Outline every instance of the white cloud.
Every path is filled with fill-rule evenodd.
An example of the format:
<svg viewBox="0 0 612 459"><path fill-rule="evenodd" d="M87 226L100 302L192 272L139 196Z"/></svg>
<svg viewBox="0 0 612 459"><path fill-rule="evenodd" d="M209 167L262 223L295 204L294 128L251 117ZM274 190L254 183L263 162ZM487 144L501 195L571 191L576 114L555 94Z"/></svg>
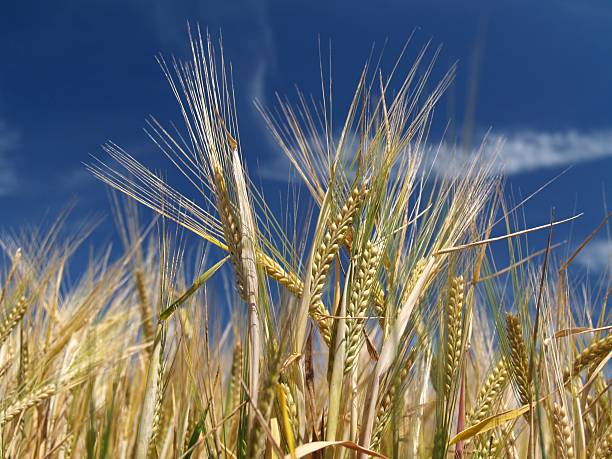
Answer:
<svg viewBox="0 0 612 459"><path fill-rule="evenodd" d="M477 150L465 151L445 143L439 144L431 143L425 147L424 158L424 172L432 167L435 175L445 177L458 177L466 173L467 167L475 162L475 168L485 167L489 168L489 174L516 175L544 169L559 168L599 159L612 158L612 129L587 132L580 132L573 130L553 133L533 131L510 131L504 135L492 134L485 136L483 143ZM284 181L292 169L289 162L284 157L282 160L274 159L264 162L259 171L260 177L270 180Z"/></svg>
<svg viewBox="0 0 612 459"><path fill-rule="evenodd" d="M578 263L590 271L596 273L601 273L607 271L612 271L612 241L599 239L601 240L594 240L585 246L576 259L577 264Z"/></svg>
<svg viewBox="0 0 612 459"><path fill-rule="evenodd" d="M558 132L521 131L509 132L504 135L489 135L481 150L481 161L485 164L491 164L492 173L508 175L514 175L543 169L567 166L593 160L612 157L612 129L587 132L580 132L573 130ZM435 171L442 175L454 175L461 170L467 159L473 157L473 153L463 153L442 144L435 166Z"/></svg>
<svg viewBox="0 0 612 459"><path fill-rule="evenodd" d="M284 183L288 183L301 182L301 177L300 177L288 158L284 154L280 153L275 158L267 160L260 164L258 164L256 169L254 172L259 179L271 182Z"/></svg>
<svg viewBox="0 0 612 459"><path fill-rule="evenodd" d="M513 174L538 169L563 166L596 159L612 156L612 130L596 131L584 134L574 130L564 132L553 133L535 132L527 131L507 136L501 151L501 156L503 171L507 174Z"/></svg>
<svg viewBox="0 0 612 459"><path fill-rule="evenodd" d="M9 195L13 192L17 184L16 174L14 169L8 158L8 154L17 146L19 139L18 133L8 127L6 123L0 120L0 197Z"/></svg>

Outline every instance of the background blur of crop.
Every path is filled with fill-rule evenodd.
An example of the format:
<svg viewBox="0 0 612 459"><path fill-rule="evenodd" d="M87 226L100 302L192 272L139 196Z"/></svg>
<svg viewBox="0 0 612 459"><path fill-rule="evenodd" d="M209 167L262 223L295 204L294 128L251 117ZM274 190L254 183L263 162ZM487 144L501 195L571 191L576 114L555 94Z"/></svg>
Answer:
<svg viewBox="0 0 612 459"><path fill-rule="evenodd" d="M163 122L179 119L174 102L154 58L156 53L186 55L186 21L197 22L215 32L221 29L227 58L232 60L243 149L252 178L263 186L271 206L277 205L290 173L288 163L275 145L251 102L255 98L271 106L275 92L292 94L295 83L305 92L320 96L319 37L324 61L331 45L334 103L342 113L353 93L359 71L372 50L376 60L384 47L383 70L388 72L413 31L400 74L408 70L415 54L429 41L443 46L432 82L458 60L457 79L438 107L430 140L433 146L442 140L470 148L477 146L490 128L490 137L504 135L507 139L499 161L516 203L572 165L571 169L524 206L525 220L531 225L548 223L551 206L559 219L581 211L584 217L555 231L555 241L581 241L601 219L612 194L608 176L612 168L612 6L606 1L499 1L368 1L334 2L310 0L306 2L258 1L236 2L104 0L41 2L3 0L0 8L0 229L7 230L48 222L73 198L76 204L69 224L110 214L106 188L87 173L82 165L108 138L118 143L140 160L168 175L171 181L175 174L142 131L145 116L152 114ZM609 264L612 249L604 233L586 248L577 261L597 277ZM96 246L115 239L112 218L106 218L89 241ZM545 235L537 235L533 243L541 249Z"/></svg>

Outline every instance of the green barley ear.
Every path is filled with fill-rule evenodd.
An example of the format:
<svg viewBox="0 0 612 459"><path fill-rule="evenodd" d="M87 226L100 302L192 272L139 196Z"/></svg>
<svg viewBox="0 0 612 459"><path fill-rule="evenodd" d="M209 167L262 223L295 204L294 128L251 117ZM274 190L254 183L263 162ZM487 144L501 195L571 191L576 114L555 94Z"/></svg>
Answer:
<svg viewBox="0 0 612 459"><path fill-rule="evenodd" d="M166 337L165 331L162 326L160 349L157 356L157 370L155 392L155 403L152 415L152 424L150 436L147 449L147 458L153 458L157 456L156 447L157 442L160 431L162 412L163 393L164 383L164 362L163 357L165 345Z"/></svg>
<svg viewBox="0 0 612 459"><path fill-rule="evenodd" d="M491 411L495 404L502 396L508 384L508 370L504 359L501 357L496 365L487 377L479 390L474 403L474 407L467 417L469 426L476 424L486 418Z"/></svg>
<svg viewBox="0 0 612 459"><path fill-rule="evenodd" d="M146 342L151 342L154 338L154 333L152 313L148 298L143 274L141 270L136 270L135 277L139 301L138 303L141 316L143 334Z"/></svg>
<svg viewBox="0 0 612 459"><path fill-rule="evenodd" d="M352 279L350 297L347 307L347 340L345 370L347 374L351 372L359 355L363 338L362 334L365 324L365 315L372 292L372 288L376 280L376 274L380 257L380 249L377 243L369 240L361 253L357 255Z"/></svg>
<svg viewBox="0 0 612 459"><path fill-rule="evenodd" d="M241 379L243 374L244 362L244 357L242 344L237 340L234 346L230 379L230 384L228 394L230 397L230 402L227 408L229 412L240 404L241 396Z"/></svg>
<svg viewBox="0 0 612 459"><path fill-rule="evenodd" d="M462 353L463 333L462 312L464 300L464 288L465 288L463 276L453 277L451 281L446 308L446 328L447 332L446 337L445 361L444 378L444 392L446 397L450 397L456 378Z"/></svg>
<svg viewBox="0 0 612 459"><path fill-rule="evenodd" d="M283 406L281 408L281 415L287 417L288 425L290 431L288 434L292 436L292 440L297 438L298 431L297 427L299 422L296 402L290 387L289 384L281 379L279 386L283 394L282 399Z"/></svg>
<svg viewBox="0 0 612 459"><path fill-rule="evenodd" d="M311 270L311 289L308 310L310 315L318 327L327 345L331 345L331 327L326 308L321 301L323 291L332 262L338 253L340 246L343 242L346 235L361 204L366 198L368 190L365 184L358 184L352 190L346 202L335 215L330 215L325 225L326 229L322 238L315 250Z"/></svg>
<svg viewBox="0 0 612 459"><path fill-rule="evenodd" d="M388 391L383 396L375 420L371 446L373 450L380 451L381 442L385 431L389 424L393 413L394 405L398 403L397 397L402 397L401 390L406 379L415 362L417 356L418 346L414 346L408 353L403 362L401 362L401 366L394 376Z"/></svg>
<svg viewBox="0 0 612 459"><path fill-rule="evenodd" d="M19 324L26 311L28 307L28 303L25 297L22 295L7 315L5 315L0 323L0 348L2 345L10 335L15 326Z"/></svg>
<svg viewBox="0 0 612 459"><path fill-rule="evenodd" d="M522 405L526 405L530 403L530 386L528 382L528 358L520 322L518 316L508 313L506 316L506 329L509 346L509 367L518 396L519 401Z"/></svg>
<svg viewBox="0 0 612 459"><path fill-rule="evenodd" d="M152 350L150 354L146 379L145 391L140 413L139 418L134 455L136 459L147 459L152 454L159 427L159 418L161 406L163 382L163 355L165 344L165 328L163 322L159 322Z"/></svg>
<svg viewBox="0 0 612 459"><path fill-rule="evenodd" d="M202 416L190 415L191 416L189 424L185 432L183 448L181 457L186 459L190 459L203 431L205 418L202 414Z"/></svg>
<svg viewBox="0 0 612 459"><path fill-rule="evenodd" d="M274 404L276 388L278 384L280 376L280 370L279 366L280 360L280 353L277 349L271 349L271 359L268 366L268 373L264 383L262 385L262 393L259 398L257 406L260 416L256 416L250 433L247 458L263 457L266 449L266 445L268 437L264 423L268 424L270 419ZM270 346L275 348L278 346Z"/></svg>
<svg viewBox="0 0 612 459"><path fill-rule="evenodd" d="M560 459L574 459L574 454L572 434L569 423L566 411L563 405L554 401L550 410L552 419L555 443L555 447L557 451L557 457Z"/></svg>
<svg viewBox="0 0 612 459"><path fill-rule="evenodd" d="M25 321L22 321L20 328L20 348L18 382L20 389L23 389L26 381L28 380L31 371L30 364L30 354L28 344L27 336L28 330Z"/></svg>
<svg viewBox="0 0 612 459"><path fill-rule="evenodd" d="M244 374L245 358L242 344L237 337L232 354L232 363L229 378L229 385L228 383L225 411L226 415L233 413L239 409L242 400L242 379ZM229 444L233 446L236 445L240 427L240 417L239 413L232 417L227 426L228 431L227 435Z"/></svg>

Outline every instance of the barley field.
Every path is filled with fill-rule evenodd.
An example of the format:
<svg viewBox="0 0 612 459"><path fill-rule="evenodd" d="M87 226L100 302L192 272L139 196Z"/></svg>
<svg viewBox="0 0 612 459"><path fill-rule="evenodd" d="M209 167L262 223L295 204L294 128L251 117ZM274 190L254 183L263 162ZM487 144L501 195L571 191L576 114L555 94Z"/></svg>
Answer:
<svg viewBox="0 0 612 459"><path fill-rule="evenodd" d="M302 94L257 106L278 146L292 164L297 184L286 196L285 211L278 215L248 171L240 138L231 65L217 38L192 27L189 37L191 59L158 59L183 119L179 127L149 119L147 131L151 139L193 187L198 199L190 199L164 177L116 144L108 143L85 167L110 189L117 231L123 244L119 255L105 247L91 256L78 277L66 275L73 255L90 233L89 225L76 232L65 228L71 215L62 215L49 230L3 233L0 237L0 388L0 452L4 458L384 458L612 458L612 414L610 392L611 323L608 309L609 278L595 287L570 274L576 257L607 224L606 218L587 239L570 241L570 257L560 256L550 235L579 216L546 214L538 222L523 222L523 202L510 199L488 156L477 153L453 164L455 174L443 176L433 173L437 150L429 148L428 136L437 103L453 79L454 67L436 81L430 73L441 64L423 50L407 72L384 74L373 59L364 66L347 113L335 113L330 80L322 76L322 99L314 101ZM527 235L539 232L547 243L536 247L526 245ZM498 250L505 250L509 261L497 259Z"/></svg>

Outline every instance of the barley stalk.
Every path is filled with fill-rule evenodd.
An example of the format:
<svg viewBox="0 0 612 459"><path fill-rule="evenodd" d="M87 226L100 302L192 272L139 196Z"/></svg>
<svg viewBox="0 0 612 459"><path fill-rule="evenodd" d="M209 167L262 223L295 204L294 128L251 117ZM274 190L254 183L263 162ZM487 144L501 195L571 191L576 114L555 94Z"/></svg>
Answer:
<svg viewBox="0 0 612 459"><path fill-rule="evenodd" d="M28 343L26 339L26 327L25 322L22 321L19 328L20 334L20 353L18 373L18 390L22 391L25 389L30 369L30 361L28 349ZM19 429L22 435L24 435L25 429L25 421L22 417L19 424Z"/></svg>
<svg viewBox="0 0 612 459"><path fill-rule="evenodd" d="M429 277L437 268L436 258L432 256L428 260L426 265L413 290L399 312L398 317L389 336L384 342L377 362L373 371L372 383L370 389L373 394L378 393L381 377L391 366L397 354L400 336L402 336L407 325L412 312L420 297L428 286ZM377 401L376 397L371 397L363 413L362 431L360 441L365 448L369 447L376 414ZM360 452L357 457L361 459L364 455Z"/></svg>
<svg viewBox="0 0 612 459"><path fill-rule="evenodd" d="M328 422L326 427L325 438L328 442L336 439L338 424L341 420L340 407L342 395L346 348L346 312L348 299L346 295L342 295L339 299L338 311L340 316L336 323L336 332L334 337L334 341L330 350L333 354L333 360L329 382ZM348 293L350 282L350 276L346 276L344 280L344 291Z"/></svg>
<svg viewBox="0 0 612 459"><path fill-rule="evenodd" d="M243 347L238 339L234 345L234 346L228 391L229 403L226 408L226 412L231 412L239 406L241 402L242 387L241 380L243 376L244 360L244 356ZM240 417L236 416L229 425L230 434L229 435L229 443L232 445L236 444L236 439L238 435L240 421Z"/></svg>

